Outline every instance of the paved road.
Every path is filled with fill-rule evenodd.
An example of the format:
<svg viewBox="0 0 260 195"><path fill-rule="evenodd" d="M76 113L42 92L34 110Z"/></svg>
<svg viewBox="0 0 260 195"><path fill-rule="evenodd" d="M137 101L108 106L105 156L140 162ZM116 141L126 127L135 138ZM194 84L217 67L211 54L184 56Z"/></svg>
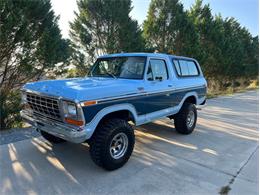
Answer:
<svg viewBox="0 0 260 195"><path fill-rule="evenodd" d="M0 147L0 194L79 194L125 194L129 193L140 194L215 194L230 189L229 194L258 194L258 93L254 91L208 100L208 107L199 112L199 118L197 128L193 134L185 136L176 133L171 122L165 119L136 128L136 136L137 140L134 153L128 163L121 169L111 172L107 172L94 165L90 158L87 145L80 145L68 143L52 146L40 137L2 145Z"/></svg>

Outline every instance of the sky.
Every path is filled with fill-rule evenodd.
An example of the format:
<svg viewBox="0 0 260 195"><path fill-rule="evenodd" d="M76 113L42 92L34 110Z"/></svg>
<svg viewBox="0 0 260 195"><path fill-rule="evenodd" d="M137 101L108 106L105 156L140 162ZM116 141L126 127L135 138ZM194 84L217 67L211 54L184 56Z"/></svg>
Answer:
<svg viewBox="0 0 260 195"><path fill-rule="evenodd" d="M234 17L242 26L246 27L253 36L259 35L259 17L258 19L259 9L258 0L204 0L204 3L209 3L212 10L213 15L220 13L224 17ZM64 1L60 0L51 0L51 1L55 14L60 16L59 25L62 31L63 38L69 38L69 22L72 22L74 18L74 11L77 11L77 7L76 0L68 0ZM140 26L142 24L146 17L149 6L150 0L132 0L133 9L130 14L132 18L137 20ZM183 4L185 9L189 9L192 4L193 4L195 0L180 0Z"/></svg>

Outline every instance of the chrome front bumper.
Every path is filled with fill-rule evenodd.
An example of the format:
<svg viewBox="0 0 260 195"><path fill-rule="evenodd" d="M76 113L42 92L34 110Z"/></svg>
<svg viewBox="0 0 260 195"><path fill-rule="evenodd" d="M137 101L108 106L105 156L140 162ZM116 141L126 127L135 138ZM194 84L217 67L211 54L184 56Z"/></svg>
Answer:
<svg viewBox="0 0 260 195"><path fill-rule="evenodd" d="M21 117L35 128L38 130L41 130L58 137L71 142L77 143L81 143L85 141L89 138L89 136L87 132L84 128L70 125L55 121L45 117L38 117L30 115L26 110L21 110L20 113Z"/></svg>

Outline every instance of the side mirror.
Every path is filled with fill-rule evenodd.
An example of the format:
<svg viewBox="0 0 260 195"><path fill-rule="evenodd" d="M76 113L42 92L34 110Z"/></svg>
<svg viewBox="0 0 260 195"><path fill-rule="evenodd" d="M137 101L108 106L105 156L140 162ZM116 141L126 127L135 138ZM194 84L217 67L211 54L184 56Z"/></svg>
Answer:
<svg viewBox="0 0 260 195"><path fill-rule="evenodd" d="M155 80L163 81L162 80L164 79L160 76L158 76L154 78L156 79Z"/></svg>

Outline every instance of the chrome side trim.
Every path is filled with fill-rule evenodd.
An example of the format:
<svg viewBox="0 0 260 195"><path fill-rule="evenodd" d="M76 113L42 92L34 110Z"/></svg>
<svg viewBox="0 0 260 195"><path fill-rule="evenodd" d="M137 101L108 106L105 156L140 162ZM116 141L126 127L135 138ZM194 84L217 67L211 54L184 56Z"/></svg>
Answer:
<svg viewBox="0 0 260 195"><path fill-rule="evenodd" d="M132 94L123 95L115 97L116 96L110 97L99 99L96 100L98 104L99 103L104 103L108 101L113 101L122 100L124 99L137 97L141 96L145 96L156 95L165 93L174 92L180 92L188 90L192 90L204 88L207 87L204 85L200 85L202 86L194 86L183 88L178 88L167 90L163 90L151 92L132 93ZM92 101L90 100L85 100L88 101ZM80 102L84 102L86 101L82 101Z"/></svg>

